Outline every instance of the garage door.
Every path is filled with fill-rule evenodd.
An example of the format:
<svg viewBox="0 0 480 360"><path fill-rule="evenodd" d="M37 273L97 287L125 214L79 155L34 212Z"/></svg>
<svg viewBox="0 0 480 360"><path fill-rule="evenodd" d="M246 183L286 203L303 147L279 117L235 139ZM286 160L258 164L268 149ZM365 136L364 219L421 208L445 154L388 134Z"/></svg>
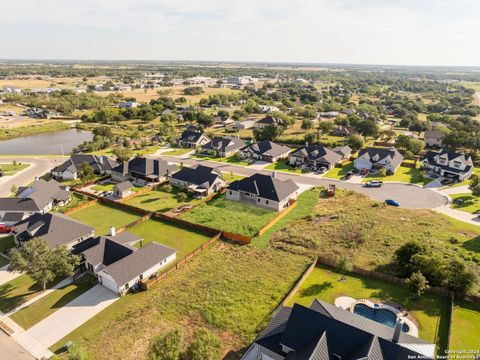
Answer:
<svg viewBox="0 0 480 360"><path fill-rule="evenodd" d="M99 280L101 284L105 287L109 289L115 293L118 293L118 289L116 283L104 277L100 276L99 275Z"/></svg>

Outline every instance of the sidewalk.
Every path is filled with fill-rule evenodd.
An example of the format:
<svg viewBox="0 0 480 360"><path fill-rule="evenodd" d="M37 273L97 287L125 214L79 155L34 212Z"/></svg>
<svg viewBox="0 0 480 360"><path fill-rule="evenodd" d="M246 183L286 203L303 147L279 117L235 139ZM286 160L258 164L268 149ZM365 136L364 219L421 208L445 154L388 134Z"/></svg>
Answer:
<svg viewBox="0 0 480 360"><path fill-rule="evenodd" d="M454 209L451 208L449 204L444 206L440 207L433 210L446 215L455 219L461 221L477 226L480 226L480 217L476 215L466 212Z"/></svg>

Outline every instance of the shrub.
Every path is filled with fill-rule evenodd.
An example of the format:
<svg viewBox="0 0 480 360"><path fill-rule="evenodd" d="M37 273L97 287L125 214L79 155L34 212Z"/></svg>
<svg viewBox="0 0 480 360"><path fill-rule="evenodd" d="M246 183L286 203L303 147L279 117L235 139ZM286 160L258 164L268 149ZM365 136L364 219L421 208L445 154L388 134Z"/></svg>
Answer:
<svg viewBox="0 0 480 360"><path fill-rule="evenodd" d="M428 282L421 272L417 271L412 274L406 281L407 287L408 287L410 291L414 296L416 298L420 297L428 287Z"/></svg>
<svg viewBox="0 0 480 360"><path fill-rule="evenodd" d="M221 350L222 346L221 342L218 337L206 329L198 329L195 333L191 342L182 357L185 360L215 360L220 359L221 355Z"/></svg>
<svg viewBox="0 0 480 360"><path fill-rule="evenodd" d="M178 360L180 355L182 343L182 335L179 329L175 329L165 334L160 334L155 337L154 338L151 343L148 355L148 359L153 360Z"/></svg>
<svg viewBox="0 0 480 360"><path fill-rule="evenodd" d="M68 354L68 360L90 360L91 358L87 351L82 347L78 345L76 345L69 349Z"/></svg>

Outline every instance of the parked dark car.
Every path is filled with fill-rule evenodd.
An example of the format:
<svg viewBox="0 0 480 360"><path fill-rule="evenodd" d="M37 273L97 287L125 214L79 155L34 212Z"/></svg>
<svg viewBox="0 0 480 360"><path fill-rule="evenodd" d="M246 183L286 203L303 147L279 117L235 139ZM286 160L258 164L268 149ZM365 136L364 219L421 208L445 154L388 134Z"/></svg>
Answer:
<svg viewBox="0 0 480 360"><path fill-rule="evenodd" d="M343 180L348 180L353 176L353 172L349 171L350 172L347 172L343 178Z"/></svg>
<svg viewBox="0 0 480 360"><path fill-rule="evenodd" d="M371 180L366 183L365 186L371 188L378 188L382 186L383 184L383 182L378 180Z"/></svg>
<svg viewBox="0 0 480 360"><path fill-rule="evenodd" d="M399 207L400 205L400 203L392 199L387 199L386 201L385 199L385 204L392 206Z"/></svg>
<svg viewBox="0 0 480 360"><path fill-rule="evenodd" d="M450 179L443 179L442 181L441 179L441 184L444 185L449 185L454 183L454 180Z"/></svg>

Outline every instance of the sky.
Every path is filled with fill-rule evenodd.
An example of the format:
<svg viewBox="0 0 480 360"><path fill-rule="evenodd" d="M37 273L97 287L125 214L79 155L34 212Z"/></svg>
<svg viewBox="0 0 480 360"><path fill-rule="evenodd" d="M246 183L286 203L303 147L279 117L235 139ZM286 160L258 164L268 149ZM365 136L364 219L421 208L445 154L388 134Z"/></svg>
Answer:
<svg viewBox="0 0 480 360"><path fill-rule="evenodd" d="M480 0L472 0L74 0L0 0L0 58L9 59L175 60L332 63L414 65L453 65L480 66Z"/></svg>

